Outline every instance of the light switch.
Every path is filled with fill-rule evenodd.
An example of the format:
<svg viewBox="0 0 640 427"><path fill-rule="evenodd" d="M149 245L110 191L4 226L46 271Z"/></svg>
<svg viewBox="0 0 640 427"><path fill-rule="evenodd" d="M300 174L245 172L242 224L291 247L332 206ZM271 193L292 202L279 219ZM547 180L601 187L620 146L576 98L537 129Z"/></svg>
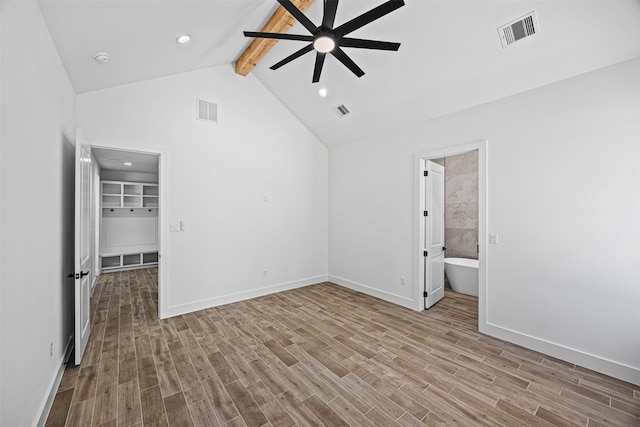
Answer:
<svg viewBox="0 0 640 427"><path fill-rule="evenodd" d="M186 229L185 221L184 220L180 220L179 227L180 225L180 231L185 231Z"/></svg>
<svg viewBox="0 0 640 427"><path fill-rule="evenodd" d="M499 240L498 234L490 234L489 239L489 243L492 244L498 244Z"/></svg>
<svg viewBox="0 0 640 427"><path fill-rule="evenodd" d="M170 232L179 232L180 230L180 225L176 223L171 223L170 226Z"/></svg>

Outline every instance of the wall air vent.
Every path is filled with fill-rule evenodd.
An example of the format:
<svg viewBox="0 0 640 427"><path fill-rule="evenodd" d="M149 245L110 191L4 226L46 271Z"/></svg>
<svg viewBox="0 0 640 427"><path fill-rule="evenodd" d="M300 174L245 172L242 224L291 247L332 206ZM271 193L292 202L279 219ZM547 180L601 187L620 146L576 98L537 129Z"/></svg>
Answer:
<svg viewBox="0 0 640 427"><path fill-rule="evenodd" d="M342 104L334 108L333 107L333 111L341 118L344 117L349 114L350 114L350 112L345 105Z"/></svg>
<svg viewBox="0 0 640 427"><path fill-rule="evenodd" d="M214 123L218 123L217 104L201 99L197 99L197 119L207 121Z"/></svg>
<svg viewBox="0 0 640 427"><path fill-rule="evenodd" d="M498 28L500 38L503 48L505 48L520 40L536 35L539 31L537 17L535 11L534 11L518 19Z"/></svg>

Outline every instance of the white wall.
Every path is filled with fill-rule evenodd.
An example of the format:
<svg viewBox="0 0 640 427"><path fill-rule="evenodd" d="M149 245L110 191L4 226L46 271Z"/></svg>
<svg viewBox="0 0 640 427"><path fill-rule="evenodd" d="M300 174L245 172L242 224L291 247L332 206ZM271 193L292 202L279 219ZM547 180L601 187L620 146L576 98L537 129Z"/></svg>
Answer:
<svg viewBox="0 0 640 427"><path fill-rule="evenodd" d="M228 65L82 94L77 97L77 124L96 145L102 140L119 141L125 144L156 147L167 152L167 170L162 170L162 179L167 185L168 211L164 213L161 226L168 228L170 222L186 221L186 232L169 233L169 251L162 254L168 268L164 273L168 288L161 298L162 314L168 316L271 292L325 280L327 275L327 150L253 76L241 77ZM217 102L219 124L196 121L196 97Z"/></svg>
<svg viewBox="0 0 640 427"><path fill-rule="evenodd" d="M415 154L483 139L488 140L488 233L499 233L499 245L488 245L487 264L486 324L480 326L485 331L640 385L640 191L640 58L447 116L411 126L331 150L329 156L329 268L331 280L414 308L418 307L414 239ZM407 286L400 286L400 276L407 277Z"/></svg>
<svg viewBox="0 0 640 427"><path fill-rule="evenodd" d="M35 1L2 1L1 31L2 51L1 89L1 144L0 189L2 212L0 245L1 349L0 387L1 391L0 426L30 426L36 424L62 365L64 351L72 332L72 281L65 276L73 270L73 241L74 107L75 95ZM49 356L49 346L53 341L53 356Z"/></svg>

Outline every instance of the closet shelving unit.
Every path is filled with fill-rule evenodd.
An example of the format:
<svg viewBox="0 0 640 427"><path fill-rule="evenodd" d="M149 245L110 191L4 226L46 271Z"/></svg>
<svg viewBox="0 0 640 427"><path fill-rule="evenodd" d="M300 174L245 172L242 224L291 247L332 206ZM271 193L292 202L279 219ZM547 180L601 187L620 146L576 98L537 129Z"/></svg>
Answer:
<svg viewBox="0 0 640 427"><path fill-rule="evenodd" d="M159 201L158 184L115 181L101 181L101 202L103 226L105 226L105 218L118 218L121 224L126 221L128 213L137 217L156 218ZM157 245L146 243L135 245L128 241L126 245L119 247L106 247L101 242L100 259L101 272L108 272L141 268L157 265L158 261ZM141 236L141 240L149 240L149 236ZM122 231L114 230L114 234L125 233ZM104 233L113 232L111 228ZM105 236L101 234L103 240L107 240ZM136 231L135 227L126 227L127 229L132 228Z"/></svg>
<svg viewBox="0 0 640 427"><path fill-rule="evenodd" d="M158 184L133 183L110 181L102 181L102 208L109 208L117 209L126 208L158 208Z"/></svg>

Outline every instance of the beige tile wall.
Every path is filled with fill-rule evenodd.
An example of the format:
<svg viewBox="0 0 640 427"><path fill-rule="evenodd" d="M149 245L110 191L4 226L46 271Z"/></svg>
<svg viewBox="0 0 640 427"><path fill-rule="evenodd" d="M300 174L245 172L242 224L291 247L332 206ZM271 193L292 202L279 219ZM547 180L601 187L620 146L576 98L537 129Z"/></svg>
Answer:
<svg viewBox="0 0 640 427"><path fill-rule="evenodd" d="M446 256L477 259L478 231L478 150L444 158L444 161L436 161L445 166L445 236Z"/></svg>

